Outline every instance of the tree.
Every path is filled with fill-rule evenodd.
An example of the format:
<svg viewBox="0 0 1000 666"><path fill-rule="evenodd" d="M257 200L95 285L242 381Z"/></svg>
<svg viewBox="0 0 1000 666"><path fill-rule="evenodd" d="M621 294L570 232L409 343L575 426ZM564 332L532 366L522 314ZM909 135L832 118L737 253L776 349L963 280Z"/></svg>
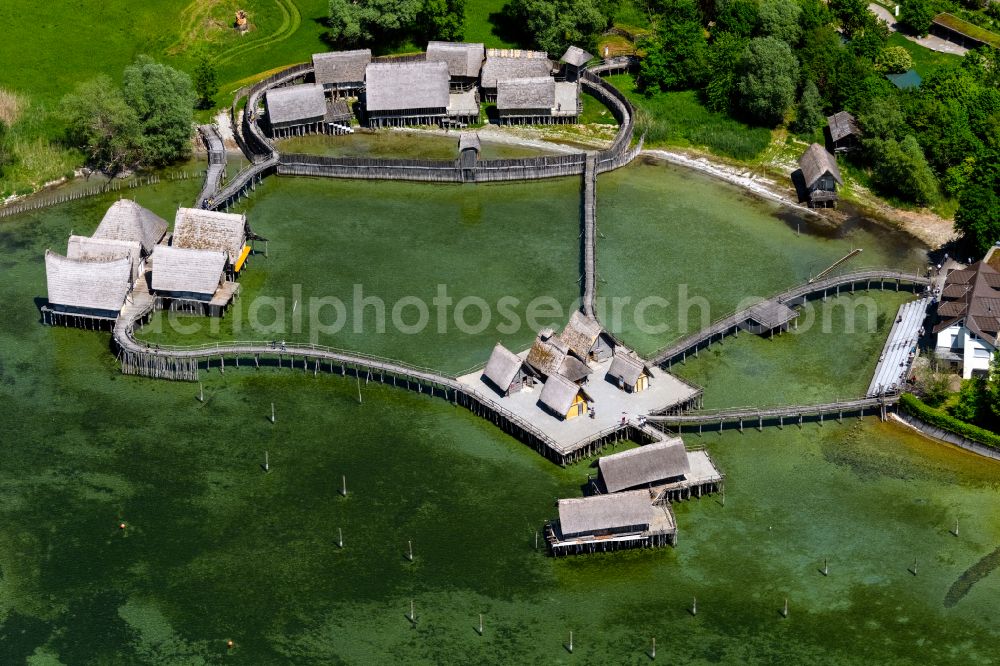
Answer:
<svg viewBox="0 0 1000 666"><path fill-rule="evenodd" d="M959 198L959 207L955 215L954 229L961 235L964 242L976 256L983 256L993 244L1000 240L1000 162L1000 151L984 151L976 159L972 173Z"/></svg>
<svg viewBox="0 0 1000 666"><path fill-rule="evenodd" d="M206 53L199 56L194 75L194 85L198 100L198 108L204 109L208 109L212 107L214 97L218 91L217 73L214 65Z"/></svg>
<svg viewBox="0 0 1000 666"><path fill-rule="evenodd" d="M727 32L739 37L749 38L756 30L759 20L757 3L753 0L717 0L716 9L715 30L720 33Z"/></svg>
<svg viewBox="0 0 1000 666"><path fill-rule="evenodd" d="M147 56L140 56L134 64L125 69L123 79L123 93L125 101L136 114L142 131L143 147L144 162L158 167L189 155L195 97L190 77L186 74L168 66L156 62Z"/></svg>
<svg viewBox="0 0 1000 666"><path fill-rule="evenodd" d="M800 0L799 4L802 10L800 22L803 32L808 32L828 25L832 20L832 16L830 11L826 4L821 0Z"/></svg>
<svg viewBox="0 0 1000 666"><path fill-rule="evenodd" d="M79 84L61 101L61 114L67 126L67 137L70 143L84 150L92 164L113 174L137 164L141 160L143 150L142 129L136 112L126 101L122 93L105 74Z"/></svg>
<svg viewBox="0 0 1000 666"><path fill-rule="evenodd" d="M438 39L450 41L458 41L462 39L464 30L465 8L465 0L425 0L423 8L418 18L418 24L424 37L431 39Z"/></svg>
<svg viewBox="0 0 1000 666"><path fill-rule="evenodd" d="M856 57L861 58L869 62L875 61L881 51L887 47L890 31L886 23L868 11L857 23L852 32L848 46L850 50Z"/></svg>
<svg viewBox="0 0 1000 666"><path fill-rule="evenodd" d="M912 58L907 50L901 46L889 46L880 51L875 62L877 70L884 73L901 73L905 72L911 68L913 63Z"/></svg>
<svg viewBox="0 0 1000 666"><path fill-rule="evenodd" d="M918 35L922 36L927 35L931 26L933 19L937 13L935 8L931 0L901 0L900 13L900 22Z"/></svg>
<svg viewBox="0 0 1000 666"><path fill-rule="evenodd" d="M703 92L704 100L707 107L714 111L728 111L731 105L736 73L742 54L748 43L748 39L729 33L721 33L716 36L709 48L707 58L707 71L706 82Z"/></svg>
<svg viewBox="0 0 1000 666"><path fill-rule="evenodd" d="M666 90L689 88L702 80L706 69L707 43L698 16L697 6L693 0L669 0L662 6L670 20L664 22L654 36L645 40L642 45L647 54L640 63L640 85L645 89L658 88Z"/></svg>
<svg viewBox="0 0 1000 666"><path fill-rule="evenodd" d="M760 26L761 35L774 37L794 46L799 42L802 32L800 21L802 10L795 0L763 0L759 8Z"/></svg>
<svg viewBox="0 0 1000 666"><path fill-rule="evenodd" d="M811 134L821 127L826 123L826 118L823 112L822 104L817 86L810 79L805 86L797 108L796 118L794 126L795 130L803 134Z"/></svg>
<svg viewBox="0 0 1000 666"><path fill-rule="evenodd" d="M736 81L736 89L739 94L738 105L750 118L765 124L775 124L781 121L794 100L798 73L798 62L787 43L773 37L751 39L741 58Z"/></svg>
<svg viewBox="0 0 1000 666"><path fill-rule="evenodd" d="M417 18L424 5L424 0L329 0L328 10L328 38L333 42L345 44L355 44L380 39L392 39L401 37L415 26Z"/></svg>
<svg viewBox="0 0 1000 666"><path fill-rule="evenodd" d="M829 5L829 9L839 21L845 33L849 37L853 37L854 33L865 25L868 19L872 15L868 8L868 0L830 0Z"/></svg>
<svg viewBox="0 0 1000 666"><path fill-rule="evenodd" d="M865 141L865 150L872 164L872 180L881 191L892 194L921 205L925 205L933 201L937 195L937 182L916 139L911 135L907 135L900 141L893 139L873 139Z"/></svg>
<svg viewBox="0 0 1000 666"><path fill-rule="evenodd" d="M522 27L529 42L538 48L552 55L561 55L568 46L572 44L588 49L596 49L596 36L608 26L608 20L597 0L513 0L503 8L504 13L511 24Z"/></svg>

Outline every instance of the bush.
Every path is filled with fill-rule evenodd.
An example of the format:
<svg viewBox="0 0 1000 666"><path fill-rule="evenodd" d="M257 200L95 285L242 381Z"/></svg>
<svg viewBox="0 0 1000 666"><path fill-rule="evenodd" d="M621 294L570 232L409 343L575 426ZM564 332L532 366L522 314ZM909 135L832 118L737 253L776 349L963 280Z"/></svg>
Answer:
<svg viewBox="0 0 1000 666"><path fill-rule="evenodd" d="M927 405L913 394L905 393L900 396L899 405L909 414L916 417L932 426L940 428L987 446L1000 449L1000 435L976 426L965 423L947 414Z"/></svg>
<svg viewBox="0 0 1000 666"><path fill-rule="evenodd" d="M880 51L876 60L876 68L881 72L891 74L896 74L908 71L913 65L913 61L909 52L903 46L889 46Z"/></svg>

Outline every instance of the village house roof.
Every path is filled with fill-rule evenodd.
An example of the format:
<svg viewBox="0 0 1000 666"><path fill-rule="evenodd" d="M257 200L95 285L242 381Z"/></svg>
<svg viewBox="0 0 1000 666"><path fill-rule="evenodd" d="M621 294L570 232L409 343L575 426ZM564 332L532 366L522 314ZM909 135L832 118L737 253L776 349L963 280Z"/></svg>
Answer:
<svg viewBox="0 0 1000 666"><path fill-rule="evenodd" d="M141 245L143 253L148 256L152 251L154 246L162 240L166 233L168 226L167 221L129 199L120 199L109 207L92 237L110 240L137 242Z"/></svg>
<svg viewBox="0 0 1000 666"><path fill-rule="evenodd" d="M560 339L567 348L581 358L586 359L590 353L602 330L600 323L594 318L588 317L577 309L571 316L566 326L560 335Z"/></svg>
<svg viewBox="0 0 1000 666"><path fill-rule="evenodd" d="M483 43L465 43L429 41L426 51L426 61L446 62L450 77L460 77L475 78L479 76L485 56L485 48Z"/></svg>
<svg viewBox="0 0 1000 666"><path fill-rule="evenodd" d="M114 240L73 235L69 238L66 257L78 261L89 261L106 262L118 259L125 258L129 260L131 267L130 279L134 282L138 275L138 269L142 253L140 244L136 242Z"/></svg>
<svg viewBox="0 0 1000 666"><path fill-rule="evenodd" d="M552 374L545 382L539 397L539 402L557 414L565 415L573 404L577 396L582 390L579 386L560 374Z"/></svg>
<svg viewBox="0 0 1000 666"><path fill-rule="evenodd" d="M175 218L172 246L178 248L220 251L226 254L229 262L235 262L240 255L246 242L246 219L244 215L190 208L179 208Z"/></svg>
<svg viewBox="0 0 1000 666"><path fill-rule="evenodd" d="M223 252L212 250L189 249L162 245L156 248L153 258L152 287L155 292L180 292L207 295L213 295L221 283L226 262L226 256Z"/></svg>
<svg viewBox="0 0 1000 666"><path fill-rule="evenodd" d="M312 59L314 70L314 77L317 84L327 85L364 82L366 66L371 62L372 54L370 49L352 50L313 54Z"/></svg>
<svg viewBox="0 0 1000 666"><path fill-rule="evenodd" d="M492 55L493 49L487 51L486 61L481 69L481 85L485 88L496 88L499 80L507 80L523 78L532 78L550 76L552 69L552 64L544 52L523 52L515 51L516 55ZM501 51L501 53L508 53L508 51Z"/></svg>
<svg viewBox="0 0 1000 666"><path fill-rule="evenodd" d="M501 344L497 343L487 363L483 375L500 389L506 391L517 375L523 364L522 359Z"/></svg>
<svg viewBox="0 0 1000 666"><path fill-rule="evenodd" d="M322 86L309 83L269 89L265 95L268 117L272 125L311 121L322 118L326 115L327 109L326 99Z"/></svg>
<svg viewBox="0 0 1000 666"><path fill-rule="evenodd" d="M474 132L461 132L459 140L459 150L460 152L471 149L475 150L478 154L481 150L481 143L478 133Z"/></svg>
<svg viewBox="0 0 1000 666"><path fill-rule="evenodd" d="M366 69L366 110L371 111L398 111L410 109L446 109L449 103L449 84L448 65L443 62L431 62L415 61L399 63L370 63Z"/></svg>
<svg viewBox="0 0 1000 666"><path fill-rule="evenodd" d="M548 76L503 80L497 82L497 109L552 109L555 105L555 80Z"/></svg>
<svg viewBox="0 0 1000 666"><path fill-rule="evenodd" d="M937 310L939 322L934 329L935 334L962 320L969 330L996 348L1000 327L1000 273L984 261L979 261L965 269L954 271L947 276L942 294L942 300Z"/></svg>
<svg viewBox="0 0 1000 666"><path fill-rule="evenodd" d="M690 463L683 442L679 437L668 439L600 458L598 464L601 479L607 492L612 493L685 475L690 471Z"/></svg>
<svg viewBox="0 0 1000 666"><path fill-rule="evenodd" d="M558 372L569 350L554 333L551 329L542 329L529 351L526 360L529 365L542 374L548 376Z"/></svg>
<svg viewBox="0 0 1000 666"><path fill-rule="evenodd" d="M571 354L567 354L560 365L557 373L570 381L579 383L586 379L593 371L588 365Z"/></svg>
<svg viewBox="0 0 1000 666"><path fill-rule="evenodd" d="M860 136L861 132L853 115L845 111L841 111L828 117L828 125L832 141L836 142L848 136Z"/></svg>
<svg viewBox="0 0 1000 666"><path fill-rule="evenodd" d="M594 56L574 45L570 45L560 59L560 61L573 66L579 67L584 65L591 60Z"/></svg>
<svg viewBox="0 0 1000 666"><path fill-rule="evenodd" d="M643 373L650 374L649 369L645 362L633 352L622 347L616 347L614 353L613 359L607 373L608 377L621 382L627 386L634 387Z"/></svg>
<svg viewBox="0 0 1000 666"><path fill-rule="evenodd" d="M579 498L560 499L558 503L559 517L559 529L562 535L576 535L608 530L619 530L632 527L645 531L651 524L666 524L669 530L676 527L672 517L666 508L653 505L648 490L637 490L636 491Z"/></svg>
<svg viewBox="0 0 1000 666"><path fill-rule="evenodd" d="M824 147L816 143L812 143L799 159L799 165L802 171L806 187L811 188L825 173L830 173L839 184L843 185L843 181L834 156L829 153Z"/></svg>
<svg viewBox="0 0 1000 666"><path fill-rule="evenodd" d="M106 311L117 313L121 310L131 286L132 262L127 256L107 261L90 261L70 259L47 249L45 258L48 298L50 304L64 307Z"/></svg>

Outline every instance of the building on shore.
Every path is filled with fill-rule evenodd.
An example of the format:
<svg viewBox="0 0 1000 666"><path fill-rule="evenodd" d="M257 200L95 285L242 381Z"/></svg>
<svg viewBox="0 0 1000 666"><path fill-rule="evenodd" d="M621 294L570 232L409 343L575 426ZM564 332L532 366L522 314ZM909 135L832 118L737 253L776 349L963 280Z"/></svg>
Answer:
<svg viewBox="0 0 1000 666"><path fill-rule="evenodd" d="M470 181L474 180L474 171L477 165L481 149L481 143L478 134L474 132L462 132L459 141L459 159L460 165L463 171L463 180Z"/></svg>
<svg viewBox="0 0 1000 666"><path fill-rule="evenodd" d="M68 325L89 328L112 328L133 286L133 260L128 255L110 259L72 259L46 249L45 261L48 303L41 308L44 322L54 325Z"/></svg>
<svg viewBox="0 0 1000 666"><path fill-rule="evenodd" d="M507 124L543 124L576 123L580 112L579 107L578 88L576 83L558 82L550 76L498 80L496 106L499 122Z"/></svg>
<svg viewBox="0 0 1000 666"><path fill-rule="evenodd" d="M370 127L408 126L413 125L439 125L447 121L450 96L448 65L443 62L410 61L406 62L381 62L369 64L366 69L366 86L364 94L365 122Z"/></svg>
<svg viewBox="0 0 1000 666"><path fill-rule="evenodd" d="M557 372L546 379L539 397L538 404L553 415L563 420L567 420L585 415L589 409L592 399L580 385Z"/></svg>
<svg viewBox="0 0 1000 666"><path fill-rule="evenodd" d="M318 84L307 83L270 89L266 92L265 97L269 134L276 138L305 135L315 133L330 133L335 130L335 125L349 125L351 114L345 100L338 99L328 102L322 86Z"/></svg>
<svg viewBox="0 0 1000 666"><path fill-rule="evenodd" d="M485 367L483 375L490 385L502 396L507 396L521 390L526 386L534 383L535 375L519 356L509 350L501 344L497 343Z"/></svg>
<svg viewBox="0 0 1000 666"><path fill-rule="evenodd" d="M968 379L975 375L988 375L993 356L997 349L1000 330L1000 273L989 261L997 252L993 249L987 258L964 269L952 271L945 280L937 310L937 322L933 329L937 337L935 353L938 359L948 362L961 370L963 378Z"/></svg>
<svg viewBox="0 0 1000 666"><path fill-rule="evenodd" d="M614 349L613 359L606 375L606 379L628 393L636 393L647 390L652 373L650 368L640 357L630 350L620 346Z"/></svg>
<svg viewBox="0 0 1000 666"><path fill-rule="evenodd" d="M644 487L652 493L656 501L663 502L698 497L720 491L724 483L724 478L705 449L688 450L680 438L672 437L622 452L602 457L598 461L598 476L593 482L593 489L600 494L616 493Z"/></svg>
<svg viewBox="0 0 1000 666"><path fill-rule="evenodd" d="M467 43L430 41L427 46L425 59L429 62L443 62L447 64L451 91L470 91L477 86L485 57L485 47L483 43Z"/></svg>
<svg viewBox="0 0 1000 666"><path fill-rule="evenodd" d="M836 158L827 151L823 146L813 142L798 160L804 188L804 198L808 203L810 207L835 207L837 199L836 189L838 184L842 185L843 181L836 162Z"/></svg>
<svg viewBox="0 0 1000 666"><path fill-rule="evenodd" d="M559 519L546 524L545 534L550 553L555 556L663 546L677 544L677 528L673 512L669 504L654 503L654 499L648 490L641 489L627 492L578 498L562 499L558 501Z"/></svg>
<svg viewBox="0 0 1000 666"><path fill-rule="evenodd" d="M834 154L845 153L852 151L860 145L861 131L854 116L847 111L841 111L827 118L828 122L827 129L830 145L833 149Z"/></svg>
<svg viewBox="0 0 1000 666"><path fill-rule="evenodd" d="M213 251L223 253L226 260L224 268L228 277L234 277L241 271L249 256L251 249L247 242L250 232L245 215L190 208L179 208L175 217L174 228L171 246L175 248Z"/></svg>
<svg viewBox="0 0 1000 666"><path fill-rule="evenodd" d="M514 79L551 77L553 72L553 65L546 52L520 50L516 49L486 49L486 60L481 70L480 86L483 100L487 102L496 102L498 81L506 81Z"/></svg>
<svg viewBox="0 0 1000 666"><path fill-rule="evenodd" d="M315 83L321 87L335 98L356 96L365 88L365 69L372 59L371 49L352 50L313 54L312 59Z"/></svg>
<svg viewBox="0 0 1000 666"><path fill-rule="evenodd" d="M562 66L561 77L570 82L574 82L578 81L588 62L594 58L593 55L576 46L570 45L560 59Z"/></svg>
<svg viewBox="0 0 1000 666"><path fill-rule="evenodd" d="M185 312L210 316L222 316L239 290L239 283L225 280L228 261L226 253L218 250L185 248L161 245L154 251L153 260L151 287L159 302L160 307Z"/></svg>

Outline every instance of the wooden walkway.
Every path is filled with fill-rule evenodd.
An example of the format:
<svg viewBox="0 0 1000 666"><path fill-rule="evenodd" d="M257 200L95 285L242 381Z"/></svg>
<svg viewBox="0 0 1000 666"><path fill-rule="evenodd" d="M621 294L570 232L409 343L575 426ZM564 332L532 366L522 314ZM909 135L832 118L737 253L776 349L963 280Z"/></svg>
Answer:
<svg viewBox="0 0 1000 666"><path fill-rule="evenodd" d="M202 125L198 128L208 151L208 166L203 187L198 197L197 207L201 208L205 207L207 202L216 197L225 176L227 163L227 156L223 141L215 125Z"/></svg>
<svg viewBox="0 0 1000 666"><path fill-rule="evenodd" d="M583 313L589 317L595 317L596 283L596 165L597 157L588 153L583 178L584 183L583 196L583 232L582 237L583 251L582 255L583 273L583 300L582 305Z"/></svg>
<svg viewBox="0 0 1000 666"><path fill-rule="evenodd" d="M831 294L839 294L842 288L853 293L857 288L870 289L874 287L881 289L894 288L898 290L902 287L912 288L930 285L930 278L908 273L889 270L866 270L844 274L806 283L775 295L767 300L788 306L797 305L820 295L824 298ZM750 321L753 308L746 308L716 321L707 327L680 339L651 357L649 363L668 367L679 360L683 362L689 353L697 354L699 349L738 331Z"/></svg>

